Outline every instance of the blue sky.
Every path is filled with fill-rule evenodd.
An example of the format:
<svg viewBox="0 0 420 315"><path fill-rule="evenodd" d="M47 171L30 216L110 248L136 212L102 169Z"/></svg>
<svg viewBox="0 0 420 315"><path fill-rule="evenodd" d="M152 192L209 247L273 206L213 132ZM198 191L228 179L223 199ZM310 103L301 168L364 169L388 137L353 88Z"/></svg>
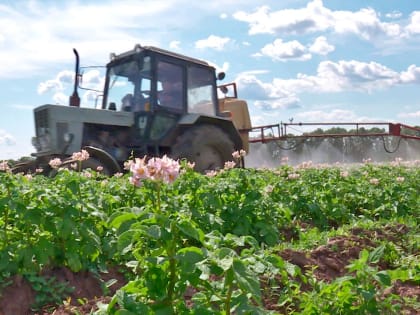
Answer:
<svg viewBox="0 0 420 315"><path fill-rule="evenodd" d="M180 0L94 1L23 1L0 1L0 94L2 110L0 117L0 159L17 158L35 152L29 141L34 134L33 108L47 103L67 105L73 86L74 57L72 48L78 49L82 65L106 65L111 52L119 53L132 49L136 43L160 47L206 60L227 73L224 83L235 81L238 85L239 96L247 100L254 125L278 123L293 118L295 122L364 122L373 121L398 122L420 126L420 8L415 0L351 0L301 0L223 0L201 1ZM84 83L92 86L101 82L100 73L85 72ZM82 106L93 107L92 96L85 94Z"/></svg>

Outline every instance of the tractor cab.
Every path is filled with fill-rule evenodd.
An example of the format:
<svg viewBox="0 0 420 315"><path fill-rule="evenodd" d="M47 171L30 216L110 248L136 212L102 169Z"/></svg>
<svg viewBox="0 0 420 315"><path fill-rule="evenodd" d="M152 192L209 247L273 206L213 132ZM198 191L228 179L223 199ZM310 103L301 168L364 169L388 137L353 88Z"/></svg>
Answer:
<svg viewBox="0 0 420 315"><path fill-rule="evenodd" d="M217 102L215 69L203 61L183 56L155 47L144 47L137 45L134 50L120 55L111 54L111 60L107 67L107 71L103 104L103 109L111 109L119 111L142 112L164 112L177 114L196 113L212 116L217 114Z"/></svg>

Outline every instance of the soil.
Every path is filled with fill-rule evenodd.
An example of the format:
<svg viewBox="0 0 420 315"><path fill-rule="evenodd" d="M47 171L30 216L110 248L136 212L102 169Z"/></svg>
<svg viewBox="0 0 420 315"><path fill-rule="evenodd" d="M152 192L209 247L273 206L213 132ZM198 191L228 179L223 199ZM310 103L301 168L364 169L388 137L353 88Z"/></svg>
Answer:
<svg viewBox="0 0 420 315"><path fill-rule="evenodd" d="M88 272L74 273L65 268L52 270L44 273L44 277L53 277L74 289L64 305L58 306L46 306L40 311L31 311L31 306L35 300L36 294L28 281L20 276L16 276L10 279L11 284L2 291L0 299L0 315L55 315L88 314L97 309L97 302L109 303L111 295L126 282L123 275L116 270L112 270L108 273L97 275ZM287 249L277 253L284 259L300 267L302 271L313 270L314 276L319 280L329 281L349 273L345 267L353 260L358 258L361 250L365 248L372 249L375 245L372 239L381 239L396 240L408 231L405 225L400 225L380 230L369 231L358 228L354 228L351 235L332 237L326 244L307 252ZM417 299L420 303L420 286L409 282L396 281L384 294L392 294ZM263 285L267 279L260 279L263 286L263 302L266 309L275 310L283 314L287 314L284 308L276 306L278 295L272 287ZM420 312L409 306L404 306L400 314L413 315L420 314ZM104 294L103 283L111 279L117 279L116 283L109 288L109 292ZM379 269L392 269L384 263L379 265ZM301 284L304 291L307 284ZM82 306L79 299L83 300Z"/></svg>
<svg viewBox="0 0 420 315"><path fill-rule="evenodd" d="M112 268L106 273L102 273L98 275L88 272L81 272L75 273L66 268L56 268L42 273L42 276L48 279L54 278L54 283L60 283L72 289L64 305L57 307L57 305L45 305L42 310L36 311L32 310L35 302L36 294L28 280L18 275L10 279L10 284L1 292L0 303L0 315L47 315L52 314L56 315L75 314L79 311L79 314L89 314L91 310L96 308L99 301L104 303L109 302L111 296L115 293L117 289L124 285L126 281L123 274ZM107 289L108 297L104 296L104 283L113 279L117 281Z"/></svg>

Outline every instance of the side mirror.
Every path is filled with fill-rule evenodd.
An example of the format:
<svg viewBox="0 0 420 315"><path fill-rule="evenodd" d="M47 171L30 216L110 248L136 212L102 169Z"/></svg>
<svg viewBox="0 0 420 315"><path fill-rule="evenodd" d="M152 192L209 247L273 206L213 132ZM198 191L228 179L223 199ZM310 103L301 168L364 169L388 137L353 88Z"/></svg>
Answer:
<svg viewBox="0 0 420 315"><path fill-rule="evenodd" d="M219 72L217 75L217 79L219 80L223 80L225 77L225 73L223 72Z"/></svg>

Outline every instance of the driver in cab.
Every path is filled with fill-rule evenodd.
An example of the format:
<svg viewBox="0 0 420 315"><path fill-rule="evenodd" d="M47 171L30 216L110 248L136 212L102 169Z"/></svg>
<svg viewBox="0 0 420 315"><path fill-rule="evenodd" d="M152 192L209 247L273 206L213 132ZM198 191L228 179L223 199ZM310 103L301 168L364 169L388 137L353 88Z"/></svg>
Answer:
<svg viewBox="0 0 420 315"><path fill-rule="evenodd" d="M157 79L160 84L160 90L158 85L158 105L165 107L178 109L181 110L183 102L182 75L182 70L179 66L172 64L164 62L159 62L158 67Z"/></svg>

